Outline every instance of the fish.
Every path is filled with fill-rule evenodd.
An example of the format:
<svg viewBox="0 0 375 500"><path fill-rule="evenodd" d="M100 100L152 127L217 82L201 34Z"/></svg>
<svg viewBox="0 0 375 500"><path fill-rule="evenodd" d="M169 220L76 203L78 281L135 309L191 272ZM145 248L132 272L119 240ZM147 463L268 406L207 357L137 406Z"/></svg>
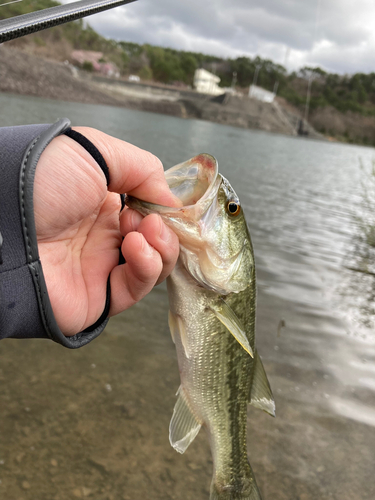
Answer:
<svg viewBox="0 0 375 500"><path fill-rule="evenodd" d="M210 500L260 500L261 496L247 454L247 407L249 403L275 417L274 398L255 341L256 297L256 274L253 248L243 209L237 195L227 179L218 173L218 162L213 156L203 153L166 171L165 176L171 191L183 202L180 208L165 207L127 196L126 205L144 215L157 213L179 238L180 250L178 261L167 281L169 304L169 326L176 349L181 381L169 429L170 444L180 453L184 453L203 426L207 430L213 459L213 476L210 489Z"/></svg>

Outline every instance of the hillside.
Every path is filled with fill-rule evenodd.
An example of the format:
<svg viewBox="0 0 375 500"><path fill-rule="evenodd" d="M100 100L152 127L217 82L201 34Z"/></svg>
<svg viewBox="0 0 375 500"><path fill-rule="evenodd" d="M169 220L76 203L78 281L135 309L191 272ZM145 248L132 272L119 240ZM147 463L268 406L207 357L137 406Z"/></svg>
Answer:
<svg viewBox="0 0 375 500"><path fill-rule="evenodd" d="M130 82L125 79L112 79L103 76L99 76L77 69L69 64L55 61L9 47L1 46L0 51L0 92L8 92L76 102L96 104L106 104L144 111L160 113L183 118L195 118L238 127L262 130L289 135L295 135L298 116L292 113L287 115L277 103L264 103L242 96L227 96L224 103L210 101L206 95L193 91L160 84ZM321 138L311 127L309 137Z"/></svg>
<svg viewBox="0 0 375 500"><path fill-rule="evenodd" d="M235 59L226 59L199 53L179 51L173 49L106 39L94 31L87 22L82 20L55 27L2 45L59 62L67 61L73 62L71 56L73 50L86 50L102 52L102 61L116 65L121 76L125 77L131 74L139 75L141 80L177 86L179 88L189 88L192 84L195 70L200 67L216 73L221 79L220 85L229 86L235 83L237 91L246 95L257 71L257 84L272 91L277 83L279 104L286 112L290 111L295 115L304 116L308 80L312 78L310 109L308 118L311 125L321 133L346 142L375 145L375 73L367 74L344 75L330 74L319 68L304 68L289 75L284 67L271 61L259 58L239 57ZM55 0L30 0L29 3L20 2L2 7L0 11L0 19L57 5ZM83 67L88 70L93 69L90 62Z"/></svg>

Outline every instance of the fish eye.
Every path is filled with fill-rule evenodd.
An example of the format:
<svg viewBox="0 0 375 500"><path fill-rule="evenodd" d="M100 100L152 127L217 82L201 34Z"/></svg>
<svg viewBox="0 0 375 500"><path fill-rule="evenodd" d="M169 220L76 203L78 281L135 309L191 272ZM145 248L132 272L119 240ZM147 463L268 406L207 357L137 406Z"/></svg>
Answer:
<svg viewBox="0 0 375 500"><path fill-rule="evenodd" d="M236 216L240 213L241 207L239 203L235 201L229 201L227 205L227 210L228 214L232 216Z"/></svg>

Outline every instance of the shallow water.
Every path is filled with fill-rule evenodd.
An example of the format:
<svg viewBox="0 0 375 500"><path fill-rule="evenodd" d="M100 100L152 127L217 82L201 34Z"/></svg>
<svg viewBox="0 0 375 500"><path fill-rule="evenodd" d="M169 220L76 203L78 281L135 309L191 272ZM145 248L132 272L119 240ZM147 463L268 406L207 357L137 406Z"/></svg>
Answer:
<svg viewBox="0 0 375 500"><path fill-rule="evenodd" d="M373 277L348 269L359 266L356 250L357 224L353 216L361 210L363 168L369 170L375 154L374 149L299 139L240 129L194 120L185 120L105 106L82 105L0 94L0 126L49 122L67 115L75 125L90 125L149 150L161 158L166 168L204 151L214 155L219 160L219 170L232 183L244 206L255 249L259 285L257 341L276 399L276 420L249 408L249 456L265 500L308 500L312 499L363 500L375 498L374 464L375 460L375 353ZM97 499L207 499L212 465L206 437L202 431L183 457L173 452L168 441L168 425L179 383L177 364L166 321L168 305L165 287L161 286L135 307L112 320L101 338L74 353L43 341L1 342L0 381L0 496L9 499L59 499L91 497Z"/></svg>

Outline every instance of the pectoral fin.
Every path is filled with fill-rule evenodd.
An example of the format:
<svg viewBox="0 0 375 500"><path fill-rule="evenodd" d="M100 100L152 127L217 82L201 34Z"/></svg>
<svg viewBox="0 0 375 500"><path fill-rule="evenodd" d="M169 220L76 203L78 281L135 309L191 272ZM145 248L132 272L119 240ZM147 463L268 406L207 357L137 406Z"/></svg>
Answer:
<svg viewBox="0 0 375 500"><path fill-rule="evenodd" d="M168 323L170 330L171 335L173 343L175 343L175 336L177 328L177 322L174 314L169 310L168 315Z"/></svg>
<svg viewBox="0 0 375 500"><path fill-rule="evenodd" d="M180 453L184 453L190 444L195 438L201 428L201 424L195 418L190 409L182 388L181 385L177 393L178 397L173 413L169 428L169 439L173 448Z"/></svg>
<svg viewBox="0 0 375 500"><path fill-rule="evenodd" d="M190 358L190 353L189 355L187 336L185 327L182 318L178 315L174 314L169 310L168 321L170 330L173 342L176 343L176 335L180 335L181 342L184 349L185 354L188 359Z"/></svg>
<svg viewBox="0 0 375 500"><path fill-rule="evenodd" d="M255 407L260 409L266 412L272 416L275 416L275 405L272 392L261 358L256 350L254 361L254 371L252 384L250 396L250 404Z"/></svg>
<svg viewBox="0 0 375 500"><path fill-rule="evenodd" d="M245 332L241 323L239 319L234 312L222 298L219 305L211 306L211 309L219 320L229 331L251 357L255 357L253 351L246 336L246 332Z"/></svg>

